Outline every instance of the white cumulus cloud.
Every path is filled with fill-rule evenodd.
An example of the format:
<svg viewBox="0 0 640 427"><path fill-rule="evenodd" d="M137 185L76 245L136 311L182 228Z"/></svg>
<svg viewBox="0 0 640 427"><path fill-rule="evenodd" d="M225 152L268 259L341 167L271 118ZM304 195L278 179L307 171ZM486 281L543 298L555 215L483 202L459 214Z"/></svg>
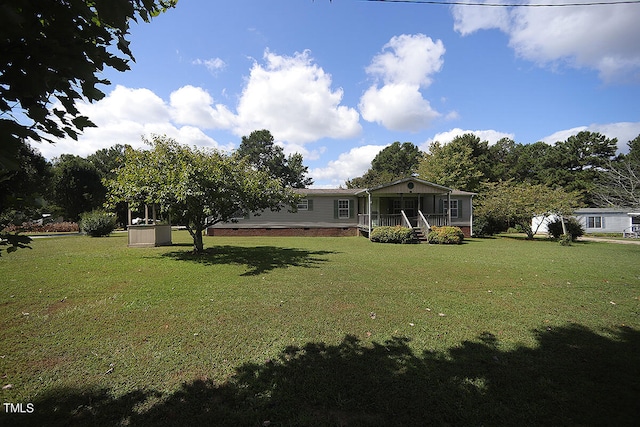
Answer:
<svg viewBox="0 0 640 427"><path fill-rule="evenodd" d="M440 114L432 108L429 102L420 91L432 84L432 75L440 71L442 67L445 50L443 43L439 40L434 41L429 37L422 34L410 35L404 34L392 38L372 60L366 71L376 82L361 97L359 107L363 118L370 122L376 122L391 130L400 131L416 131L428 127Z"/></svg>
<svg viewBox="0 0 640 427"><path fill-rule="evenodd" d="M67 138L56 140L56 144L44 143L34 143L45 158L51 159L67 153L74 154L85 157L101 149L110 147L116 144L128 144L138 148L143 146L142 137L149 137L153 134L166 135L188 145L194 145L225 149L231 147L222 147L214 140L198 128L190 125L182 125L172 120L175 110L153 92L147 89L133 89L117 85L114 90L101 100L91 104L87 103L77 103L80 113L87 116L98 126L94 128L86 128L76 141Z"/></svg>
<svg viewBox="0 0 640 427"><path fill-rule="evenodd" d="M310 176L317 182L327 182L329 187L335 188L344 184L347 180L364 174L371 167L371 162L380 151L386 147L386 145L365 145L356 147L345 153L340 154L337 159L329 162L326 167L311 169Z"/></svg>
<svg viewBox="0 0 640 427"><path fill-rule="evenodd" d="M453 6L454 29L464 36L483 29L499 29L508 35L510 45L520 57L543 66L555 67L562 64L577 68L589 68L597 70L602 80L609 82L621 80L640 79L640 36L640 8L634 4L564 7L539 7L499 8L460 6ZM586 0L577 0L577 2L589 2Z"/></svg>
<svg viewBox="0 0 640 427"><path fill-rule="evenodd" d="M224 105L220 104L213 106L214 100L208 92L201 88L188 85L175 91L170 94L170 101L172 117L176 123L196 126L207 129L227 129L232 127L236 121L235 115Z"/></svg>
<svg viewBox="0 0 640 427"><path fill-rule="evenodd" d="M570 137L582 131L596 132L602 134L611 139L618 138L618 150L622 152L628 152L628 147L627 143L640 135L640 122L616 122L618 123L600 124L591 124L587 126L581 126L555 132L552 134L540 140L549 144L554 144L559 141L564 141Z"/></svg>
<svg viewBox="0 0 640 427"><path fill-rule="evenodd" d="M320 67L314 63L308 51L289 56L281 56L266 50L264 56L265 64L254 63L237 107L237 124L234 130L237 135L247 135L252 131L258 129L269 129L276 139L299 144L318 140L325 137L334 138L355 138L361 131L358 113L355 109L340 105L343 97L343 89L333 90L331 77Z"/></svg>

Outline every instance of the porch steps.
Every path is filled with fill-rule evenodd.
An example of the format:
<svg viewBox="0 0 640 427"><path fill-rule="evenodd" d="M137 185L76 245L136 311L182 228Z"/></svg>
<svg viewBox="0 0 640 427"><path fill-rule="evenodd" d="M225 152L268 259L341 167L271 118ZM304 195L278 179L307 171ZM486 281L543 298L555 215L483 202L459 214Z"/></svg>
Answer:
<svg viewBox="0 0 640 427"><path fill-rule="evenodd" d="M423 233L422 229L418 227L413 227L413 232L416 239L417 240L421 243L425 243L428 242L427 236Z"/></svg>

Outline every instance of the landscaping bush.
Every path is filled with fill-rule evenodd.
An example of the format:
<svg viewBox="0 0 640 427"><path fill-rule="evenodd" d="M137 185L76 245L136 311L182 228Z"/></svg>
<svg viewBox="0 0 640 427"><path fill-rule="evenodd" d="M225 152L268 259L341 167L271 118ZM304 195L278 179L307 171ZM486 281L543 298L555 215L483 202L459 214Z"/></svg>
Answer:
<svg viewBox="0 0 640 427"><path fill-rule="evenodd" d="M446 244L461 244L464 238L464 234L459 227L446 226L442 227L438 227L434 226L431 230L428 235L428 239L429 243Z"/></svg>
<svg viewBox="0 0 640 427"><path fill-rule="evenodd" d="M560 244L563 246L571 246L572 242L575 240L571 234L562 234L559 239Z"/></svg>
<svg viewBox="0 0 640 427"><path fill-rule="evenodd" d="M473 223L473 232L475 237L480 237L491 236L498 233L506 230L506 226L502 223L491 218L484 216L479 216L474 218Z"/></svg>
<svg viewBox="0 0 640 427"><path fill-rule="evenodd" d="M373 229L371 233L371 241L383 243L400 243L402 244L415 242L414 234L412 229L400 226L381 226Z"/></svg>
<svg viewBox="0 0 640 427"><path fill-rule="evenodd" d="M570 218L565 222L567 233L570 237L572 241L576 241L578 237L584 236L584 230L582 226L578 220L574 218ZM559 218L548 224L547 228L549 234L555 239L560 239L563 235L562 220Z"/></svg>
<svg viewBox="0 0 640 427"><path fill-rule="evenodd" d="M84 213L81 216L80 227L81 231L92 237L101 237L109 235L116 227L116 217L114 214L101 210L93 210L95 211Z"/></svg>

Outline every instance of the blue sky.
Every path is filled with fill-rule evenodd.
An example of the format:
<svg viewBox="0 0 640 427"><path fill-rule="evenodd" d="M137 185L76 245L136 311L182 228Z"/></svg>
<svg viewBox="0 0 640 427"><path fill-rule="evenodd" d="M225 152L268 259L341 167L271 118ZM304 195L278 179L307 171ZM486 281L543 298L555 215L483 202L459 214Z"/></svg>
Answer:
<svg viewBox="0 0 640 427"><path fill-rule="evenodd" d="M79 140L37 145L47 159L67 152L84 156L117 143L140 147L142 135L166 134L185 144L232 150L238 147L241 137L257 129L269 129L286 152L301 152L317 187L336 187L365 172L374 156L393 141L412 142L427 151L430 141L448 142L456 135L470 131L492 143L505 136L521 143L561 141L581 130L597 131L618 139L622 152L629 140L640 134L640 9L640 4L546 8L455 6L345 0L237 0L220 3L206 0L180 0L178 6L149 23L133 25L130 40L136 61L125 74L106 69L105 75L113 85L104 88L106 98L94 104L78 106L100 127L86 130Z"/></svg>

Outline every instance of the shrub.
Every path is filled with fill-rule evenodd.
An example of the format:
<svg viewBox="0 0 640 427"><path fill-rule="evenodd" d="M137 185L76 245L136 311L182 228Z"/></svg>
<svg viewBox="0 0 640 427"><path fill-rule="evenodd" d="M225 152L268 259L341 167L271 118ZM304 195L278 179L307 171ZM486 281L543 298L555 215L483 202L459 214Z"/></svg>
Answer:
<svg viewBox="0 0 640 427"><path fill-rule="evenodd" d="M575 240L571 234L562 234L559 240L561 245L564 246L571 246L572 242Z"/></svg>
<svg viewBox="0 0 640 427"><path fill-rule="evenodd" d="M93 210L95 211L83 213L81 216L80 227L81 231L92 237L99 237L106 236L113 232L116 226L116 218L114 214L101 210Z"/></svg>
<svg viewBox="0 0 640 427"><path fill-rule="evenodd" d="M464 238L464 234L459 227L446 226L442 227L435 227L434 225L428 235L428 239L429 243L446 244L461 244Z"/></svg>
<svg viewBox="0 0 640 427"><path fill-rule="evenodd" d="M582 226L578 220L572 217L567 220L565 224L567 231L567 233L572 241L576 241L578 237L584 236L584 230ZM559 218L548 224L547 228L550 235L555 239L560 239L563 235L562 220Z"/></svg>
<svg viewBox="0 0 640 427"><path fill-rule="evenodd" d="M474 217L473 224L473 230L474 236L479 237L491 236L495 234L506 230L507 228L503 223L492 218L484 216Z"/></svg>
<svg viewBox="0 0 640 427"><path fill-rule="evenodd" d="M371 241L382 243L401 243L403 244L415 242L414 234L412 229L400 226L381 226L373 229L371 233Z"/></svg>

